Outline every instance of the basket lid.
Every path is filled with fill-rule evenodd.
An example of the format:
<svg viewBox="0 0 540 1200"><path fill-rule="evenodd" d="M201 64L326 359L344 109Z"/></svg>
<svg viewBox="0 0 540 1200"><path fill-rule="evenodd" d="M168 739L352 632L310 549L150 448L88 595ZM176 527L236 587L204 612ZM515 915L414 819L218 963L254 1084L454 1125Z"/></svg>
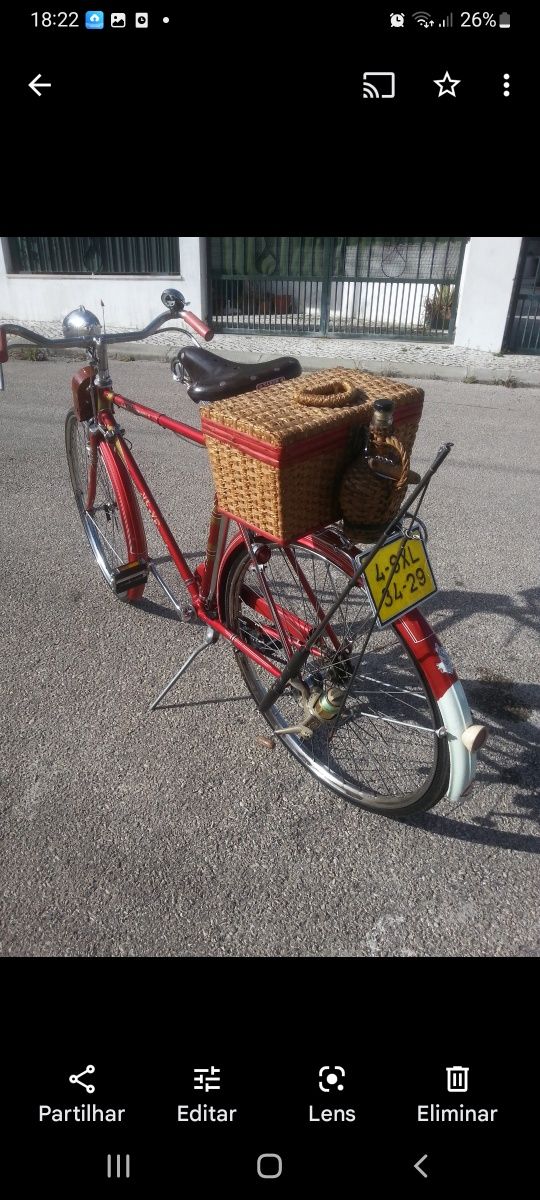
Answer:
<svg viewBox="0 0 540 1200"><path fill-rule="evenodd" d="M307 389L324 387L324 394L330 394L330 385L345 381L350 386L348 402L335 408L295 402L299 387L299 379L284 380L270 386L201 406L203 430L206 421L225 426L275 446L279 446L344 426L369 425L375 401L387 399L395 401L396 407L405 403L419 403L420 409L423 398L423 390L405 385L402 380L398 381L347 368L329 368L302 376L302 386Z"/></svg>

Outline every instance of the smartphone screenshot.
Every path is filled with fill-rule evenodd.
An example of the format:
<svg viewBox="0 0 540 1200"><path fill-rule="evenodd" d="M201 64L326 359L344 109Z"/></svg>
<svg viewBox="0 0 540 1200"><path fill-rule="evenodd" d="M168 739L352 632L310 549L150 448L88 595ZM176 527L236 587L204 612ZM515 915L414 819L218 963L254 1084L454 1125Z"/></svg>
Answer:
<svg viewBox="0 0 540 1200"><path fill-rule="evenodd" d="M540 235L536 187L538 14L511 10L200 8L165 4L141 12L16 6L3 16L0 103L3 133L0 190L0 451L2 655L2 907L0 948L6 1009L6 1194L208 1196L458 1193L531 1185L538 1051L529 1014L539 952L539 713L537 499L540 386Z"/></svg>

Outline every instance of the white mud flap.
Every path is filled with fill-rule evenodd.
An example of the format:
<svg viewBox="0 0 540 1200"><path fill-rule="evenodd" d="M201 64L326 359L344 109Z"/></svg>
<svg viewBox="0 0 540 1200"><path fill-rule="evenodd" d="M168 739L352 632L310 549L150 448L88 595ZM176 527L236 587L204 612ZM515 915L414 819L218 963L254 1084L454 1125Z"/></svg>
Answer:
<svg viewBox="0 0 540 1200"><path fill-rule="evenodd" d="M452 685L438 701L439 706L447 732L450 761L450 774L448 790L446 796L451 802L457 802L472 783L476 772L477 754L470 751L462 741L462 735L466 729L473 725L472 715L461 683L458 681Z"/></svg>

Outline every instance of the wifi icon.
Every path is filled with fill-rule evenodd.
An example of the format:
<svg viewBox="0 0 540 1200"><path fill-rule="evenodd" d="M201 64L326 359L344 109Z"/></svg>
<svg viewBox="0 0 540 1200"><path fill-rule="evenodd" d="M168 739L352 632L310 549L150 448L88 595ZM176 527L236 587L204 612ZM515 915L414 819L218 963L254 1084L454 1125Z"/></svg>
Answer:
<svg viewBox="0 0 540 1200"><path fill-rule="evenodd" d="M413 19L419 24L424 27L428 27L434 24L434 22L429 13L421 11L412 14Z"/></svg>
<svg viewBox="0 0 540 1200"><path fill-rule="evenodd" d="M368 82L364 82L363 87L363 98L370 98L379 99L380 97L378 89L372 84Z"/></svg>

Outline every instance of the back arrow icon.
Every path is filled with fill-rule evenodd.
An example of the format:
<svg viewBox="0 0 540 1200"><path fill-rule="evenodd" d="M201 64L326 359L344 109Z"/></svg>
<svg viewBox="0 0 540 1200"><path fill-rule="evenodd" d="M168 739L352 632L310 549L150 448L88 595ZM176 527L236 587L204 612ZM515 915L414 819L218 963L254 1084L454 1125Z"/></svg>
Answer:
<svg viewBox="0 0 540 1200"><path fill-rule="evenodd" d="M39 96L41 96L41 92L39 88L49 87L52 86L51 83L47 83L43 81L39 82L41 79L41 74L39 74L27 85Z"/></svg>
<svg viewBox="0 0 540 1200"><path fill-rule="evenodd" d="M424 1162L428 1158L427 1154L425 1154L414 1164L414 1168L425 1178L428 1177L426 1172L422 1170L420 1164Z"/></svg>

